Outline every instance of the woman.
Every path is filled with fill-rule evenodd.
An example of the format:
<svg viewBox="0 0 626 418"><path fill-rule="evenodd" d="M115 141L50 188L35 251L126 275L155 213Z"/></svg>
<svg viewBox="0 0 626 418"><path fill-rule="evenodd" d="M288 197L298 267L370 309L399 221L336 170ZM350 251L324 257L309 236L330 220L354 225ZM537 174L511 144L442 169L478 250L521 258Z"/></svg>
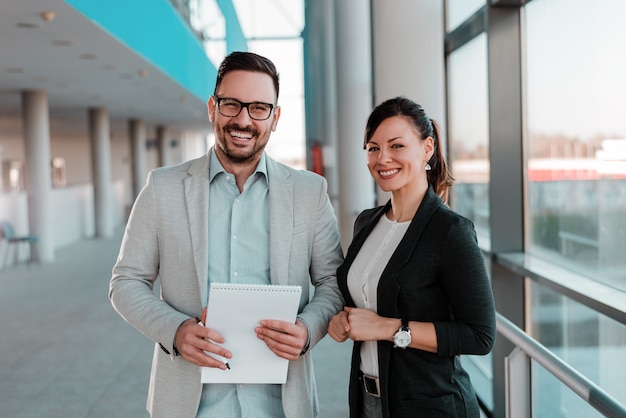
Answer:
<svg viewBox="0 0 626 418"><path fill-rule="evenodd" d="M338 342L354 340L349 395L351 417L479 417L479 407L468 375L461 366L459 354L485 355L492 349L496 334L493 296L472 222L454 212L443 203L452 183L441 149L439 127L427 115L421 106L404 97L397 97L384 102L374 109L367 122L364 144L369 172L380 188L391 193L391 199L386 205L363 211L355 221L354 236L343 264L338 268L337 278L347 306L331 319L328 332Z"/></svg>

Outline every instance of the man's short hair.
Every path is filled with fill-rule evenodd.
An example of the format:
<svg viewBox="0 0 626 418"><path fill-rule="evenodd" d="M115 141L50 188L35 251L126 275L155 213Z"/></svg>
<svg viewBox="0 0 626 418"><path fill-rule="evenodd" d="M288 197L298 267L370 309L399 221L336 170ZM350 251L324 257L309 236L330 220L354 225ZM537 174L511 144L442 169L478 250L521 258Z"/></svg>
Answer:
<svg viewBox="0 0 626 418"><path fill-rule="evenodd" d="M279 89L279 75L273 62L267 58L251 52L245 52L235 51L224 58L218 70L214 93L215 96L219 87L225 75L229 72L237 70L240 70L263 73L269 75L273 81L276 93L276 99L278 99Z"/></svg>

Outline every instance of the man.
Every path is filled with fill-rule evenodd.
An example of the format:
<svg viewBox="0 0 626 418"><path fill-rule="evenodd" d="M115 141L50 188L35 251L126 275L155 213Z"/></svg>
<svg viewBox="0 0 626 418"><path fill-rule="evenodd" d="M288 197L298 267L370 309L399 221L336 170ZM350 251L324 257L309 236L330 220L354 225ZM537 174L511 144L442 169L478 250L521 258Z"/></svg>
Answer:
<svg viewBox="0 0 626 418"><path fill-rule="evenodd" d="M342 256L336 219L328 197L326 180L314 173L295 170L274 161L263 152L270 135L276 128L280 115L278 106L279 78L272 61L252 53L235 52L226 57L219 68L214 94L208 101L208 113L215 132L216 144L205 156L174 167L162 167L151 172L133 207L110 284L110 300L121 316L155 342L155 346L147 407L153 417L315 417L318 406L311 358L306 352L325 335L329 319L344 306L335 278ZM251 385L200 384L201 366L225 369L224 363L204 353L211 352L229 359L232 355L222 336L197 322L205 319L209 282L257 283L299 285L303 289L296 323L268 319L256 329L257 335L275 355L290 360L286 385L261 384ZM156 279L160 277L160 299L152 292ZM310 297L310 284L316 289Z"/></svg>

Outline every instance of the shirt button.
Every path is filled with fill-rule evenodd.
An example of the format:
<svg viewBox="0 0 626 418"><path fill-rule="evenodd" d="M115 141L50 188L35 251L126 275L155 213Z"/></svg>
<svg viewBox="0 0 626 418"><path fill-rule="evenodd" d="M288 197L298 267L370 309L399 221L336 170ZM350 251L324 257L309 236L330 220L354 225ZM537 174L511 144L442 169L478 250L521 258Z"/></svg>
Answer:
<svg viewBox="0 0 626 418"><path fill-rule="evenodd" d="M238 276L238 272L235 271L233 274L236 278Z"/></svg>
<svg viewBox="0 0 626 418"><path fill-rule="evenodd" d="M235 239L237 239L237 234L234 234L233 237Z"/></svg>

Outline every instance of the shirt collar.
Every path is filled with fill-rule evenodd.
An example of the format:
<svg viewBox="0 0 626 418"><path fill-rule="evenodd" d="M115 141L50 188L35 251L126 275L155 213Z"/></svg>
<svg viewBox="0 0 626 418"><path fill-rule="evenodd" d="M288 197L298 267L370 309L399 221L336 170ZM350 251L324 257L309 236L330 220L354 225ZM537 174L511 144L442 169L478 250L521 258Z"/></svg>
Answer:
<svg viewBox="0 0 626 418"><path fill-rule="evenodd" d="M210 156L209 181L212 182L217 175L221 173L226 173L225 169L224 169L216 155L214 147L211 149ZM266 179L268 179L267 170L266 160L266 156L265 152L263 152L253 175L260 173L264 175Z"/></svg>

